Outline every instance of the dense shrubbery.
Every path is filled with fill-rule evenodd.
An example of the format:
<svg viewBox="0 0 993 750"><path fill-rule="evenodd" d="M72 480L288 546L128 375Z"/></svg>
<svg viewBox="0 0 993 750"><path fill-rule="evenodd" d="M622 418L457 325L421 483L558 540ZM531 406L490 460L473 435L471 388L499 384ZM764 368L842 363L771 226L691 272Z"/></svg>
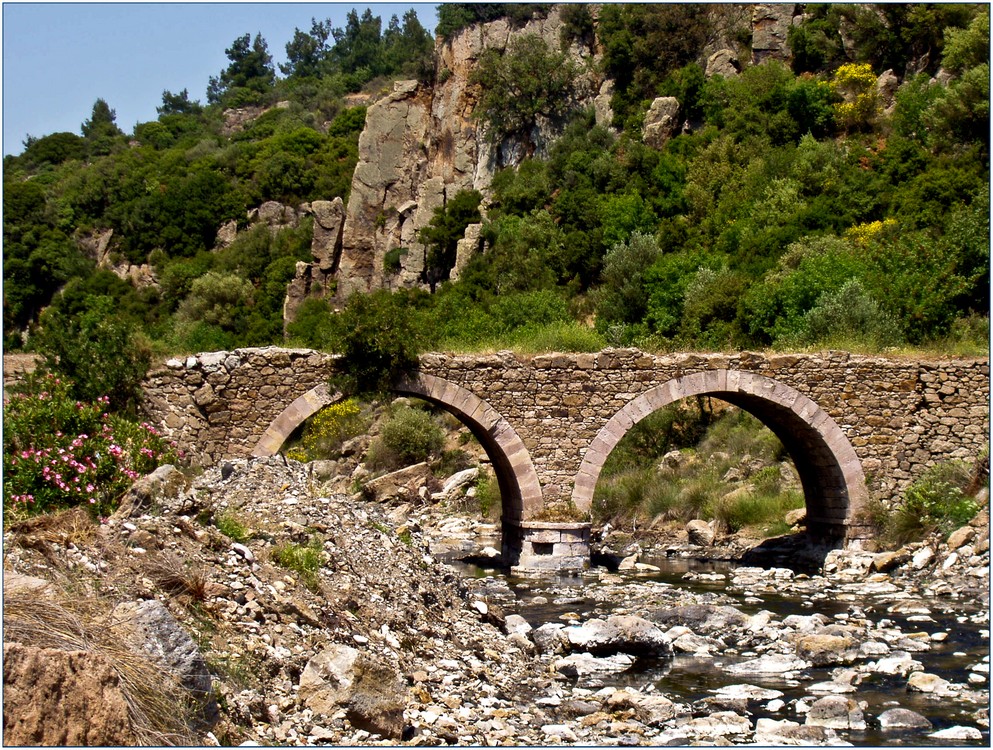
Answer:
<svg viewBox="0 0 993 750"><path fill-rule="evenodd" d="M73 383L50 374L29 377L23 390L5 400L3 418L4 467L3 482L5 522L44 512L79 505L87 506L94 514L105 515L112 511L123 493L136 478L176 459L175 449L150 425L133 421L108 413L109 398L101 397L89 402L78 401L73 395Z"/></svg>
<svg viewBox="0 0 993 750"><path fill-rule="evenodd" d="M959 461L935 465L907 488L901 500L893 510L882 514L881 524L883 535L889 542L899 545L922 540L935 532L945 538L952 531L968 523L981 508L975 499L967 495L965 491L971 479L971 472L967 466Z"/></svg>
<svg viewBox="0 0 993 750"><path fill-rule="evenodd" d="M434 422L430 413L425 410L406 405L400 405L394 408L388 420L382 425L379 437L371 445L365 462L372 468L392 470L427 460L440 452L444 442L444 434L441 428Z"/></svg>
<svg viewBox="0 0 993 750"><path fill-rule="evenodd" d="M411 321L421 348L596 348L604 343L657 349L827 346L872 350L893 346L954 347L956 351L983 351L989 307L989 12L983 5L812 6L791 32L792 67L774 62L745 67L739 76L706 78L696 56L714 32L744 44L732 16L684 5L603 6L598 27L607 72L615 81L615 131L596 126L591 112L563 111L573 79L558 50L530 36L485 57L475 76L483 98L478 113L501 135L528 139L535 117L574 118L541 158L530 158L497 174L487 199L469 192L454 196L422 233L430 253L423 280L434 294L411 292L362 304L366 320ZM310 259L311 223L273 235L265 228L242 234L230 248L214 249L217 228L268 199L289 203L348 195L366 110L345 107L344 94L399 76L432 77L431 39L412 13L389 21L352 11L343 29L315 19L308 31L296 30L278 77L263 38L244 35L227 49L228 66L214 79L207 107L181 93L163 92L158 119L123 134L108 103L99 99L80 131L28 139L23 155L4 159L4 328L6 348L41 345L46 333L34 336L43 308L51 321L100 313L92 298L109 298L118 324L138 330L156 354L268 344L282 341L282 302L296 261ZM326 303L309 299L288 334L295 340L344 352L350 334ZM514 26L549 9L540 5L448 4L441 7L438 32L450 38L467 24L507 16ZM110 260L153 265L160 285L139 291L85 257L78 242L111 228ZM659 150L641 143L641 123L652 97L676 95L688 128ZM450 283L455 244L482 205L486 248ZM221 135L223 107L249 103L271 108L233 136ZM564 40L591 40L590 9L576 5L565 9ZM874 79L888 68L904 79L892 110L882 110ZM367 353L378 362L360 378L375 381L392 356L410 357L381 338ZM404 249L396 247L385 262L395 269ZM940 66L953 76L946 83L931 80Z"/></svg>

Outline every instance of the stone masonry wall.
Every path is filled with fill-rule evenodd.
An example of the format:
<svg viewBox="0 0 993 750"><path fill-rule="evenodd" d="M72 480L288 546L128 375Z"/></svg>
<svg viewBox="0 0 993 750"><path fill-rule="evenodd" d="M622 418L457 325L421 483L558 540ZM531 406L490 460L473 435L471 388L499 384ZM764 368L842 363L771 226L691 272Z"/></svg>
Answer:
<svg viewBox="0 0 993 750"><path fill-rule="evenodd" d="M548 505L568 501L573 481L588 445L607 421L637 395L677 377L718 368L756 373L784 383L810 398L828 413L850 440L862 464L872 494L883 499L892 498L931 465L953 458L973 462L989 444L989 363L987 359L917 360L858 356L838 351L819 355L703 354L649 355L636 350L609 349L598 353L541 355L526 359L507 352L490 355L458 356L427 354L421 358L421 372L448 380L482 397L513 426L530 453ZM207 354L171 361L151 374L145 385L148 411L198 462L209 466L223 457L248 456L269 425L294 399L327 380L332 365L330 356L310 351L269 348Z"/></svg>
<svg viewBox="0 0 993 750"><path fill-rule="evenodd" d="M512 423L530 452L543 487L545 504L568 500L576 470L588 445L603 425L632 398L673 378L707 370L724 369L757 373L782 382L812 399L835 420L852 444L861 461L872 495L893 498L928 466L949 459L974 461L989 444L989 360L946 360L921 362L912 360L857 356L838 351L822 355L699 354L649 355L636 350L607 350L597 353L540 355L526 361L506 352L484 357L451 357L430 354L422 358L422 370L470 388Z"/></svg>
<svg viewBox="0 0 993 750"><path fill-rule="evenodd" d="M195 465L209 466L226 457L247 457L272 421L299 396L326 381L331 370L331 356L310 350L298 350L270 347L201 354L183 359L172 359L150 373L143 385L145 410L163 426L166 434L177 442Z"/></svg>

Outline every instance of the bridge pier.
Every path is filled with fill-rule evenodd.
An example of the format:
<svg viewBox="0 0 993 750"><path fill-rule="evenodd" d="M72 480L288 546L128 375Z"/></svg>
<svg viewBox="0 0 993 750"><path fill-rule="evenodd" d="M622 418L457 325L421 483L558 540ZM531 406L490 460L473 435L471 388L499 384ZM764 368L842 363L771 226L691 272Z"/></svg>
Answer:
<svg viewBox="0 0 993 750"><path fill-rule="evenodd" d="M564 573L582 571L590 566L590 536L591 524L586 522L506 521L503 525L503 558L513 571L522 573L553 572Z"/></svg>

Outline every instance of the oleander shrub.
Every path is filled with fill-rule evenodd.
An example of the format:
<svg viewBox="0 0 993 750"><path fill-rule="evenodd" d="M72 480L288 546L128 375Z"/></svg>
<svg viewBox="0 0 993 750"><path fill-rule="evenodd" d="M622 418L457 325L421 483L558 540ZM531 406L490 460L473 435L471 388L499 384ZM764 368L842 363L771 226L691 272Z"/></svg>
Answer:
<svg viewBox="0 0 993 750"><path fill-rule="evenodd" d="M109 413L109 398L103 395L94 402L82 402L73 397L73 382L52 374L29 375L22 388L5 399L3 410L4 514L7 521L78 505L87 506L95 515L106 515L113 511L122 495L135 480L163 464L175 462L178 456L175 444L166 440L154 426Z"/></svg>

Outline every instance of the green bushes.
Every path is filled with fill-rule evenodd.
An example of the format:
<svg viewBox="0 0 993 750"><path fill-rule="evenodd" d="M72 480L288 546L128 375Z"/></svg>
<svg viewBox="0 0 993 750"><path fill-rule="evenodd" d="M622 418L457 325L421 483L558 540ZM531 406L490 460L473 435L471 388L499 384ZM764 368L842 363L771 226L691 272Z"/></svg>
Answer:
<svg viewBox="0 0 993 750"><path fill-rule="evenodd" d="M732 407L716 412L704 399L696 402L683 401L655 412L630 430L614 449L604 467L594 495L593 511L595 520L621 524L649 525L658 521L684 523L697 518L715 521L719 528L732 533L748 528L763 534L784 533L783 519L787 511L804 506L804 497L797 484L783 481L784 448L775 436L748 413Z"/></svg>
<svg viewBox="0 0 993 750"><path fill-rule="evenodd" d="M605 74L615 82L613 107L619 134L596 125L593 110L577 111L572 96L575 77L556 46L520 34L506 51L486 50L476 74L483 98L476 114L491 123L490 131L535 147L528 158L496 174L488 206L470 192L453 196L421 237L430 251L423 281L439 299L404 293L395 305L401 317L415 319L428 348L590 348L600 342L584 325L612 344L664 349L848 346L872 351L895 345L963 350L962 329L979 329L989 310L989 12L980 5L811 6L790 32L792 67L773 62L744 66L739 76L708 78L695 60L714 32L745 49L751 32L735 13L689 5L604 5L594 31L588 7L565 6L564 36L603 47ZM164 91L158 119L122 133L107 102L98 101L80 136L65 132L26 140L24 154L4 159L4 333L6 347L29 347L43 309L63 306L58 294L110 296L120 323L130 322L158 353L272 344L282 341L282 303L297 260L310 261L311 228L244 231L230 248L215 248L218 228L268 199L291 203L349 196L366 110L346 105L345 94L399 73L430 80L432 39L411 12L385 26L372 12L349 12L344 29L315 18L309 31L296 30L278 79L263 38L236 38L207 106ZM504 18L518 26L547 6L455 3L439 10L439 33L448 38L470 22ZM108 259L155 266L159 286L113 288L81 245L109 237ZM642 143L641 125L652 98L677 96L687 128L658 150ZM319 301L308 301L289 334L311 346L340 347L344 334ZM507 318L498 303L541 291L561 298L568 315L534 321L535 332ZM483 251L449 284L456 243L468 222L483 221ZM223 106L252 101L269 108L236 133L223 132ZM875 100L875 77L888 67L904 78L892 109ZM550 144L528 144L535 121L553 117L563 133ZM403 265L402 248L392 248L382 262L388 275ZM950 74L932 83L939 66Z"/></svg>
<svg viewBox="0 0 993 750"><path fill-rule="evenodd" d="M34 342L35 348L44 358L43 368L64 378L64 386L76 399L91 403L108 396L113 410L134 412L138 404L140 384L148 370L151 360L150 353L129 322L120 318L118 307L110 296L83 296L79 310L70 303L51 307L42 315L40 328Z"/></svg>
<svg viewBox="0 0 993 750"><path fill-rule="evenodd" d="M428 412L405 405L401 405L394 409L390 417L383 425L379 437L372 443L366 461L373 468L392 470L427 460L432 456L440 452L444 444L444 432L433 420Z"/></svg>
<svg viewBox="0 0 993 750"><path fill-rule="evenodd" d="M489 124L491 136L498 142L508 137L520 137L529 142L530 132L539 116L559 121L569 112L572 102L576 71L567 54L552 49L540 36L534 35L514 36L505 52L492 48L484 50L477 67L470 77L470 82L480 87L480 100L474 112L475 116Z"/></svg>
<svg viewBox="0 0 993 750"><path fill-rule="evenodd" d="M898 505L890 512L884 514L883 527L884 537L896 545L919 541L934 533L946 537L952 531L968 523L980 509L975 499L965 494L971 475L968 467L960 462L949 462L934 466L908 487Z"/></svg>
<svg viewBox="0 0 993 750"><path fill-rule="evenodd" d="M29 377L23 391L16 393L4 404L3 421L4 474L3 485L5 521L82 504L96 515L107 515L114 510L121 496L136 479L162 464L176 461L175 445L166 441L152 425L128 420L108 413L109 398L101 397L92 402L77 401L73 394L72 382L48 373Z"/></svg>

